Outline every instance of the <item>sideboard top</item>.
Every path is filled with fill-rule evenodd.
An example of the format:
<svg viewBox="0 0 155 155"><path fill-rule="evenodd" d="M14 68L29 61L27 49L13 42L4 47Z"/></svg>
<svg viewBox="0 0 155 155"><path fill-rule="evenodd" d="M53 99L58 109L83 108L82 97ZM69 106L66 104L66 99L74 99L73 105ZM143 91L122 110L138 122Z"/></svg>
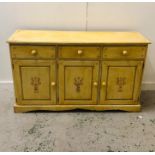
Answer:
<svg viewBox="0 0 155 155"><path fill-rule="evenodd" d="M57 31L37 30L17 30L8 40L9 43L16 44L32 44L30 43L39 44L74 44L72 43L85 44L89 43L96 44L149 44L150 42L149 40L144 37L144 36L137 32L105 32L85 31Z"/></svg>

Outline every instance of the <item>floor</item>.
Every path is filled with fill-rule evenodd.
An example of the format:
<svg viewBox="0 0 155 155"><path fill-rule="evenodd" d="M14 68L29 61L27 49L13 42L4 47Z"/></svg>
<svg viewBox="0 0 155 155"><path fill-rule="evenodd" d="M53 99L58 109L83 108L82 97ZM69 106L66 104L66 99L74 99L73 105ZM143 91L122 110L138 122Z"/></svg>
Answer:
<svg viewBox="0 0 155 155"><path fill-rule="evenodd" d="M11 85L4 85L0 87L0 151L91 151L150 151L155 151L155 91L143 91L141 99L143 106L142 112L138 113L120 112L121 111L113 112L115 111L103 112L75 111L67 112L42 112L20 113L14 113L12 108L14 100L13 89Z"/></svg>

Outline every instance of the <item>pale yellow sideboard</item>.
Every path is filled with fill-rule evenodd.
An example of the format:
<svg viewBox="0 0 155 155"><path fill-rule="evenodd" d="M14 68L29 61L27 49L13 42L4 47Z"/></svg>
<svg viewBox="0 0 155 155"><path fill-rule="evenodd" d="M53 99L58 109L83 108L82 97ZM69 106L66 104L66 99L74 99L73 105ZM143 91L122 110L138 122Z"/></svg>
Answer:
<svg viewBox="0 0 155 155"><path fill-rule="evenodd" d="M83 109L100 111L109 110L140 111L141 107L140 100L141 85L143 70L144 69L148 44L151 43L138 32L96 32L50 31L28 30L18 30L9 38L8 42L10 47L11 62L12 66L16 101L14 107L15 112L25 112L37 110L44 110L59 111L77 109Z"/></svg>

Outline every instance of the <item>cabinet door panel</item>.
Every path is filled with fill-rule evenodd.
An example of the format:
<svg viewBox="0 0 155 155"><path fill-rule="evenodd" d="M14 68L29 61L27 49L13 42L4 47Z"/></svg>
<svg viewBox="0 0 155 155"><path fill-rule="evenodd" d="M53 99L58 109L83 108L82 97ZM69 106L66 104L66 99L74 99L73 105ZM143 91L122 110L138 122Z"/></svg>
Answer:
<svg viewBox="0 0 155 155"><path fill-rule="evenodd" d="M92 98L92 93L91 95L92 89L92 79L93 67L89 66L88 67L80 66L71 66L73 67L68 66L70 67L65 67L65 77L64 75L65 80L66 81L64 81L66 85L65 90L65 100L72 100L81 99L88 100Z"/></svg>
<svg viewBox="0 0 155 155"><path fill-rule="evenodd" d="M17 104L51 104L56 102L56 87L52 87L51 84L52 81L55 81L55 63L54 61L40 60L15 60L13 61L14 65L14 74L15 82L17 97Z"/></svg>
<svg viewBox="0 0 155 155"><path fill-rule="evenodd" d="M98 62L92 61L94 62L87 61L83 62L77 61L61 61L59 64L59 92L60 104L96 104L97 100L97 86L93 86L94 82L98 82L98 66L99 68Z"/></svg>
<svg viewBox="0 0 155 155"><path fill-rule="evenodd" d="M23 91L23 99L50 99L50 85L49 83L50 79L49 75L50 71L50 68L48 67L42 67L36 66L38 67L22 67L20 68L21 74L21 83Z"/></svg>
<svg viewBox="0 0 155 155"><path fill-rule="evenodd" d="M100 104L131 104L138 103L135 101L137 101L139 96L139 92L141 80L142 66L143 62L141 61L106 61L102 63L102 83L106 83L106 85L101 87L100 98Z"/></svg>
<svg viewBox="0 0 155 155"><path fill-rule="evenodd" d="M108 100L113 99L117 99L115 100L122 99L132 99L133 95L133 90L135 78L135 74L136 68L134 67L125 67L121 66L123 67L109 67L107 81L107 98Z"/></svg>

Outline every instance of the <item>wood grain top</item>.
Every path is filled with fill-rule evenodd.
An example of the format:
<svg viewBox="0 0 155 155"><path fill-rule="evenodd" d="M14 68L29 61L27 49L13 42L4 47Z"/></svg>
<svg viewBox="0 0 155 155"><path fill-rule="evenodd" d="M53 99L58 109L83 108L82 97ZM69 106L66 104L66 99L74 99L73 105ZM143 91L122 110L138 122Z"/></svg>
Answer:
<svg viewBox="0 0 155 155"><path fill-rule="evenodd" d="M56 31L38 30L17 30L8 40L9 43L16 44L32 44L30 43L39 44L71 44L75 43L80 44L85 44L89 43L96 44L149 44L150 42L149 40L144 37L144 36L137 32L105 32L85 31Z"/></svg>

